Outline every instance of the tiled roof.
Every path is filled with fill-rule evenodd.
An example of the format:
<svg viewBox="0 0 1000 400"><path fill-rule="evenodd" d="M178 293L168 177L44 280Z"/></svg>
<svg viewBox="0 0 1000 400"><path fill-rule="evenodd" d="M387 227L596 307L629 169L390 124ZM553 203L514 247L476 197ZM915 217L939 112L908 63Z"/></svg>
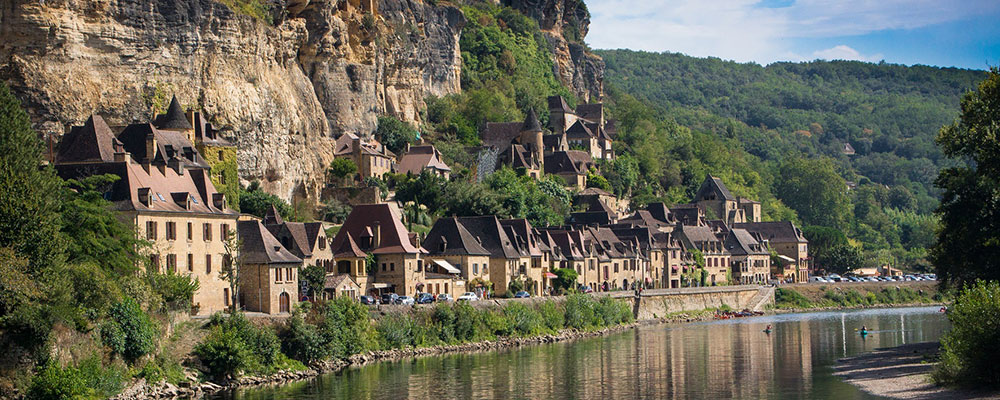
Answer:
<svg viewBox="0 0 1000 400"><path fill-rule="evenodd" d="M521 131L529 131L533 132L542 131L541 123L538 119L536 114L534 108L529 108L528 113L521 127Z"/></svg>
<svg viewBox="0 0 1000 400"><path fill-rule="evenodd" d="M576 114L580 117L587 120L594 122L600 122L603 117L603 103L588 103L578 105L576 109Z"/></svg>
<svg viewBox="0 0 1000 400"><path fill-rule="evenodd" d="M556 110L565 112L572 113L573 111L566 102L562 96L554 95L556 96L549 96L547 99L549 110Z"/></svg>
<svg viewBox="0 0 1000 400"><path fill-rule="evenodd" d="M456 217L447 217L438 219L426 236L422 247L428 254L435 255L490 255L491 253L481 245L471 233L460 223Z"/></svg>
<svg viewBox="0 0 1000 400"><path fill-rule="evenodd" d="M729 191L721 179L708 175L694 198L696 202L706 199L707 196L714 193L717 200L728 200L735 201L736 199Z"/></svg>
<svg viewBox="0 0 1000 400"><path fill-rule="evenodd" d="M184 134L174 131L158 129L147 123L128 125L117 137L123 144L126 152L130 152L135 160L140 161L147 160L146 148L147 138L152 135L156 142L156 148L151 161L158 164L165 164L175 160L180 162L187 168L209 168L210 166Z"/></svg>
<svg viewBox="0 0 1000 400"><path fill-rule="evenodd" d="M360 289L360 286L353 280L349 274L336 274L334 275L327 275L324 282L324 289L329 289L333 290L338 289L344 286L345 284L350 286L355 289Z"/></svg>
<svg viewBox="0 0 1000 400"><path fill-rule="evenodd" d="M401 157L397 166L397 172L402 174L409 173L414 175L418 175L425 169L432 169L442 171L451 171L451 168L444 163L440 152L434 146L428 145L422 146L414 146L410 148L408 152Z"/></svg>
<svg viewBox="0 0 1000 400"><path fill-rule="evenodd" d="M387 204L381 203L379 204L361 204L354 207L334 240L333 248L340 249L343 241L347 239L348 234L356 238L360 238L373 235L376 231L375 226L379 227L378 247L371 250L375 254L391 254L398 253L415 254L421 251L410 243L408 232L403 225L401 217ZM363 243L358 243L362 250L369 250L365 248Z"/></svg>
<svg viewBox="0 0 1000 400"><path fill-rule="evenodd" d="M806 243L808 242L801 230L789 221L782 221L778 222L765 222L743 223L734 224L734 228L741 228L751 232L758 233L764 240L768 240L774 242L789 242Z"/></svg>
<svg viewBox="0 0 1000 400"><path fill-rule="evenodd" d="M511 219L501 220L500 222L503 227L510 229L517 238L517 239L526 244L527 253L531 256L541 256L541 250L533 228L527 219L522 218L520 219Z"/></svg>
<svg viewBox="0 0 1000 400"><path fill-rule="evenodd" d="M333 256L336 258L348 258L346 257L364 258L367 256L357 245L351 234L347 232L345 239L340 242L340 247L333 247Z"/></svg>
<svg viewBox="0 0 1000 400"><path fill-rule="evenodd" d="M499 149L503 149L510 145L514 140L520 137L521 128L523 124L518 122L509 122L497 123L489 122L482 133L481 138L483 145L490 146Z"/></svg>
<svg viewBox="0 0 1000 400"><path fill-rule="evenodd" d="M272 264L301 263L302 259L296 256L282 246L276 238L257 220L249 220L245 221L238 221L237 226L238 232L243 245L241 249L241 256L244 263L251 264Z"/></svg>
<svg viewBox="0 0 1000 400"><path fill-rule="evenodd" d="M563 173L586 174L590 167L594 165L593 160L587 152L571 150L569 151L553 152L545 157L545 172L554 174Z"/></svg>
<svg viewBox="0 0 1000 400"><path fill-rule="evenodd" d="M585 124L583 120L577 120L571 127L566 130L566 135L569 140L578 139L588 139L596 136L590 128Z"/></svg>
<svg viewBox="0 0 1000 400"><path fill-rule="evenodd" d="M768 252L762 248L760 243L755 239L751 233L744 229L737 228L730 231L726 237L725 244L727 250L734 255L756 255L767 254Z"/></svg>
<svg viewBox="0 0 1000 400"><path fill-rule="evenodd" d="M121 150L122 146L102 117L92 114L83 126L74 126L62 139L56 159L57 163L100 162L113 162L116 147Z"/></svg>
<svg viewBox="0 0 1000 400"><path fill-rule="evenodd" d="M477 238L482 247L488 251L492 257L517 258L521 255L514 246L511 240L503 230L496 216L488 215L490 216L457 217L459 221L471 234Z"/></svg>

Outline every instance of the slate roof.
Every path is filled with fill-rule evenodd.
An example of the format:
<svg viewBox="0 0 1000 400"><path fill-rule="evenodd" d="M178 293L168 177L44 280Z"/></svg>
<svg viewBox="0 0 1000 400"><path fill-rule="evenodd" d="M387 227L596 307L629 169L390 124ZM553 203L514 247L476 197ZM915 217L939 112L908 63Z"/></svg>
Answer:
<svg viewBox="0 0 1000 400"><path fill-rule="evenodd" d="M97 115L91 115L83 126L74 126L62 139L56 159L56 163L105 162L113 162L116 149L123 149L122 144L115 136L103 118Z"/></svg>
<svg viewBox="0 0 1000 400"><path fill-rule="evenodd" d="M425 169L432 169L440 171L451 171L450 167L443 162L441 153L432 145L423 145L421 146L412 146L407 153L402 156L397 165L397 173L418 175Z"/></svg>
<svg viewBox="0 0 1000 400"><path fill-rule="evenodd" d="M526 248L528 255L535 257L542 256L540 244L536 237L534 230L530 223L527 219L522 218L520 219L506 219L500 221L501 225L514 234L516 241L519 240L526 244ZM511 236L510 232L507 236Z"/></svg>
<svg viewBox="0 0 1000 400"><path fill-rule="evenodd" d="M571 126L566 130L566 135L568 140L579 139L588 139L596 136L592 130L585 124L583 120L578 120Z"/></svg>
<svg viewBox="0 0 1000 400"><path fill-rule="evenodd" d="M751 233L744 229L737 228L730 231L725 240L725 246L728 251L734 255L762 255L768 253Z"/></svg>
<svg viewBox="0 0 1000 400"><path fill-rule="evenodd" d="M696 247L697 243L716 242L720 242L713 229L707 226L695 226L683 225L679 231L679 236L685 240L690 245Z"/></svg>
<svg viewBox="0 0 1000 400"><path fill-rule="evenodd" d="M782 221L778 222L764 222L742 223L734 224L734 228L741 228L751 232L758 233L764 240L768 240L772 242L782 242L787 243L791 242L804 243L808 243L802 231L790 221Z"/></svg>
<svg viewBox="0 0 1000 400"><path fill-rule="evenodd" d="M171 130L189 130L193 128L187 118L183 109L175 96L173 96L165 114L160 115L155 119L155 124L158 129Z"/></svg>
<svg viewBox="0 0 1000 400"><path fill-rule="evenodd" d="M564 151L568 150L568 146L565 140L564 141L565 136L560 134L547 134L549 135L544 135L542 139L546 152L553 151Z"/></svg>
<svg viewBox="0 0 1000 400"><path fill-rule="evenodd" d="M705 212L693 204L679 204L669 209L676 221L685 225L699 225L703 223L702 218Z"/></svg>
<svg viewBox="0 0 1000 400"><path fill-rule="evenodd" d="M529 131L533 132L542 131L541 123L538 119L536 114L534 108L529 108L528 113L521 127L521 131Z"/></svg>
<svg viewBox="0 0 1000 400"><path fill-rule="evenodd" d="M211 167L184 134L176 131L158 129L149 123L129 124L118 136L126 151L130 153L134 159L141 162L147 160L146 147L147 138L151 135L156 139L155 153L150 161L155 164L164 164L174 161L180 162L187 168L198 168L207 169Z"/></svg>
<svg viewBox="0 0 1000 400"><path fill-rule="evenodd" d="M556 95L554 96L548 96L547 101L549 110L556 110L565 112L569 113L573 113L573 111L566 102L562 96Z"/></svg>
<svg viewBox="0 0 1000 400"><path fill-rule="evenodd" d="M357 243L362 250L369 250L375 254L394 254L398 253L415 254L421 251L412 245L409 239L409 233L403 225L401 217L387 204L381 203L379 204L362 204L354 206L334 240L332 248L341 249L344 241L349 236L360 239L372 235L376 232L375 225L379 226L380 235L378 248L366 249L363 243Z"/></svg>
<svg viewBox="0 0 1000 400"><path fill-rule="evenodd" d="M587 152L571 150L555 152L545 156L545 161L544 165L546 173L551 173L555 174L562 173L585 174L594 163L592 158Z"/></svg>
<svg viewBox="0 0 1000 400"><path fill-rule="evenodd" d="M336 139L334 146L334 156L344 156L353 154L353 143L354 139L359 139L359 150L364 154L389 158L394 158L397 156L374 138L363 139L352 133L345 133Z"/></svg>
<svg viewBox="0 0 1000 400"><path fill-rule="evenodd" d="M498 158L503 164L511 166L513 168L524 168L533 169L538 168L537 163L532 162L531 157L531 153L523 146L519 144L510 144L499 154Z"/></svg>
<svg viewBox="0 0 1000 400"><path fill-rule="evenodd" d="M499 149L503 149L510 145L514 140L520 137L521 128L523 124L519 122L505 122L501 123L487 122L485 128L481 135L481 140L484 145L491 146Z"/></svg>
<svg viewBox="0 0 1000 400"><path fill-rule="evenodd" d="M617 120L613 119L608 119L605 123L604 129L606 133L607 133L609 137L614 138L617 136Z"/></svg>
<svg viewBox="0 0 1000 400"><path fill-rule="evenodd" d="M586 211L582 212L574 212L570 214L567 223L574 225L590 225L594 224L603 225L610 224L612 219L610 213L606 211Z"/></svg>
<svg viewBox="0 0 1000 400"><path fill-rule="evenodd" d="M594 122L601 122L603 118L603 103L587 103L585 104L579 104L576 109L576 114L581 118Z"/></svg>
<svg viewBox="0 0 1000 400"><path fill-rule="evenodd" d="M237 228L243 244L241 251L241 256L244 262L248 264L280 264L301 263L302 259L296 256L282 246L278 240L257 220L237 221Z"/></svg>
<svg viewBox="0 0 1000 400"><path fill-rule="evenodd" d="M736 199L729 191L720 178L711 176L707 176L701 187L699 189L695 197L695 201L707 200L711 194L715 194L715 199L720 200L728 200L735 201Z"/></svg>
<svg viewBox="0 0 1000 400"><path fill-rule="evenodd" d="M272 235L277 238L286 237L290 238L291 247L287 248L297 256L304 259L312 256L312 246L307 233L305 223L297 222L285 222L278 224L268 224L266 218L264 224Z"/></svg>
<svg viewBox="0 0 1000 400"><path fill-rule="evenodd" d="M435 255L490 255L491 253L481 245L463 224L460 223L456 217L438 219L426 236L422 247L428 254Z"/></svg>
<svg viewBox="0 0 1000 400"><path fill-rule="evenodd" d="M274 205L272 204L266 212L262 222L266 225L279 225L285 223Z"/></svg>
<svg viewBox="0 0 1000 400"><path fill-rule="evenodd" d="M514 246L511 240L507 235L496 216L490 215L489 216L457 217L458 221L475 237L477 238L482 247L490 253L491 257L500 258L519 258L520 254Z"/></svg>
<svg viewBox="0 0 1000 400"><path fill-rule="evenodd" d="M638 210L630 217L622 220L619 222L626 223L633 223L637 225L657 229L671 225L666 222L662 221L654 217L653 214L646 210Z"/></svg>
<svg viewBox="0 0 1000 400"><path fill-rule="evenodd" d="M585 196L592 195L603 196L614 197L614 195L610 193L599 188L589 187L581 191L576 195L581 196Z"/></svg>

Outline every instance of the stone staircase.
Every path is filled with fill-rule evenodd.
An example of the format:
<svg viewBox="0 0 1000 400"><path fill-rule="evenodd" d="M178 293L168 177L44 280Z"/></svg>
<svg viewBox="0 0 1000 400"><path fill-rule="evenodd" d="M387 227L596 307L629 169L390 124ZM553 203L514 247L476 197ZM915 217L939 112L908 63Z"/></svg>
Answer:
<svg viewBox="0 0 1000 400"><path fill-rule="evenodd" d="M775 288L773 287L761 287L758 292L747 304L747 308L752 311L765 311L767 304L774 304Z"/></svg>

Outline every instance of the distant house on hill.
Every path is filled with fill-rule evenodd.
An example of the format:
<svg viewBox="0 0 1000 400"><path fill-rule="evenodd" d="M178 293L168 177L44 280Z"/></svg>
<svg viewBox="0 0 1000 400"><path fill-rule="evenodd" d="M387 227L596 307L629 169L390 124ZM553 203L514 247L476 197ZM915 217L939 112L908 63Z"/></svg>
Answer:
<svg viewBox="0 0 1000 400"><path fill-rule="evenodd" d="M448 180L451 169L443 160L440 152L433 145L421 145L417 146L408 147L408 151L400 158L396 168L397 173L404 174L419 175L425 170L442 177Z"/></svg>
<svg viewBox="0 0 1000 400"><path fill-rule="evenodd" d="M351 133L344 133L336 141L334 147L334 157L351 159L357 165L358 175L362 180L369 177L381 178L384 174L392 172L396 161L396 155L379 142L373 138L363 139Z"/></svg>
<svg viewBox="0 0 1000 400"><path fill-rule="evenodd" d="M842 153L849 156L854 155L857 153L851 144L847 142L845 142L842 149Z"/></svg>

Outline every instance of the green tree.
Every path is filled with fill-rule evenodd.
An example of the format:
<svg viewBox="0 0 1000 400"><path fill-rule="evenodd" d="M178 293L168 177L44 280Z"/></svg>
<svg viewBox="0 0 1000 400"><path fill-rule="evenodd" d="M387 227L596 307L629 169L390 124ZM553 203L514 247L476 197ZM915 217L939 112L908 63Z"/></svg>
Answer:
<svg viewBox="0 0 1000 400"><path fill-rule="evenodd" d="M292 207L286 202L278 197L261 189L258 182L254 180L240 195L240 208L241 212L255 215L261 218L265 216L270 207L274 206L282 217L290 220L295 219L293 213Z"/></svg>
<svg viewBox="0 0 1000 400"><path fill-rule="evenodd" d="M108 319L101 328L101 337L104 344L127 361L133 363L142 357L150 353L155 349L158 330L155 324L149 316L134 299L127 297L111 307L108 313Z"/></svg>
<svg viewBox="0 0 1000 400"><path fill-rule="evenodd" d="M939 383L958 383L980 388L987 387L1000 387L1000 365L996 361L1000 352L997 345L1000 339L1000 284L996 282L977 281L968 285L961 292L950 309L948 315L952 328L942 339L941 361L932 376Z"/></svg>
<svg viewBox="0 0 1000 400"><path fill-rule="evenodd" d="M377 127L375 133L376 139L384 145L389 150L397 154L401 154L405 149L407 144L416 142L419 137L417 130L411 125L407 123L390 116L379 116L377 122Z"/></svg>
<svg viewBox="0 0 1000 400"><path fill-rule="evenodd" d="M838 273L842 274L854 269L860 268L864 266L864 259L860 250L857 248L848 244L841 244L833 247L825 251L815 258L817 266L824 269L829 273Z"/></svg>
<svg viewBox="0 0 1000 400"><path fill-rule="evenodd" d="M1000 281L1000 199L1000 143L997 139L1000 131L1000 69L993 67L989 72L988 78L980 84L975 92L968 93L961 102L961 117L959 121L942 128L937 140L946 155L963 164L942 171L935 184L944 191L937 213L941 219L936 245L930 250L930 259L935 266L944 285L960 285L980 279Z"/></svg>
<svg viewBox="0 0 1000 400"><path fill-rule="evenodd" d="M75 263L94 262L118 277L131 275L136 271L142 252L149 248L150 244L137 236L133 225L126 224L116 216L111 203L103 198L103 194L110 191L112 186L120 177L113 175L96 175L80 179L66 181L61 210L64 222L62 229L67 245L66 251L70 262Z"/></svg>
<svg viewBox="0 0 1000 400"><path fill-rule="evenodd" d="M784 203L793 208L806 224L813 225L818 225L842 229L846 229L851 213L850 201L846 193L846 182L836 172L833 164L829 159L809 160L799 158L791 160L782 165L777 184L777 195Z"/></svg>
<svg viewBox="0 0 1000 400"><path fill-rule="evenodd" d="M345 179L354 175L357 171L357 166L354 161L348 158L335 158L331 163L328 172L332 178L336 179L342 183Z"/></svg>
<svg viewBox="0 0 1000 400"><path fill-rule="evenodd" d="M318 300L324 289L326 276L326 270L322 267L314 264L302 268L299 275L300 279L304 281L309 291L309 297L314 300Z"/></svg>
<svg viewBox="0 0 1000 400"><path fill-rule="evenodd" d="M577 284L578 272L572 268L557 268L552 272L558 277L553 281L553 285L556 292L561 293L565 293L575 289Z"/></svg>

